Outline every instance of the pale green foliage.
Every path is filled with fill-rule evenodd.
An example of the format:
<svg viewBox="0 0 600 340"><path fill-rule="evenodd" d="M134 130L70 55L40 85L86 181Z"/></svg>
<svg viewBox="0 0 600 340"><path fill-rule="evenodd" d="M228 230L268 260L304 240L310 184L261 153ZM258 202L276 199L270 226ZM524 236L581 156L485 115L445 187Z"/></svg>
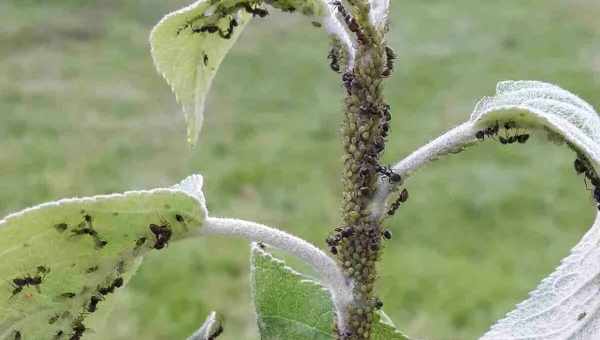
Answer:
<svg viewBox="0 0 600 340"><path fill-rule="evenodd" d="M219 66L252 17L243 7L261 5L264 1L247 0L235 0L213 1L201 0L165 16L154 28L150 37L152 55L158 72L163 76L174 92L178 101L182 105L188 128L188 142L195 144L203 123L206 97ZM318 18L329 12L325 2L320 0L287 0L283 1L265 1L283 10L290 8L298 9L302 14ZM221 32L199 32L202 27L217 26ZM328 26L333 27L340 23L332 21ZM222 37L231 29L231 37ZM235 22L235 27L229 25Z"/></svg>
<svg viewBox="0 0 600 340"><path fill-rule="evenodd" d="M317 282L295 271L254 244L252 251L252 288L261 339L334 339L332 328L334 313L329 293ZM407 339L390 324L389 317L386 322L376 322L373 327L372 339L382 340Z"/></svg>
<svg viewBox="0 0 600 340"><path fill-rule="evenodd" d="M501 121L514 120L522 127L543 128L548 129L568 142L579 151L589 157L596 165L600 165L600 119L592 106L573 94L555 85L536 81L504 81L497 84L497 92L495 96L483 98L477 105L470 120L479 126L488 125L497 120Z"/></svg>
<svg viewBox="0 0 600 340"><path fill-rule="evenodd" d="M222 17L218 14L212 15L204 15L212 6L210 1L200 0L189 6L167 15L155 26L150 36L151 50L156 68L170 85L184 111L188 127L188 142L195 144L199 131L202 126L206 96L216 72L225 56L235 42L250 19L250 15L241 10L236 18L238 25L234 30L230 39L224 39L217 34L195 33L193 29L212 24L227 30L231 17ZM222 5L229 4L233 6L237 1L222 1Z"/></svg>
<svg viewBox="0 0 600 340"><path fill-rule="evenodd" d="M535 291L530 293L530 297L496 324L482 339L582 339L596 339L600 337L600 267L598 263L600 256L600 214L592 227L553 273L542 281ZM472 120L481 124L489 124L493 121L513 119L521 125L537 129L543 128L548 130L552 140L559 141L565 140L574 150L588 158L597 170L600 163L600 119L592 106L571 93L551 84L529 81L503 82L498 84L496 96L483 99L477 106L472 116Z"/></svg>
<svg viewBox="0 0 600 340"><path fill-rule="evenodd" d="M64 200L44 204L10 215L0 222L0 339L13 339L18 331L24 339L52 339L61 332L66 335L73 333L74 322L81 321L88 327L101 324L102 318L109 310L109 299L129 278L135 271L143 255L154 248L159 240L149 227L150 223L169 227L172 234L169 241L180 239L200 227L206 217L206 211L201 193L188 191L201 186L201 176L192 176L175 189L160 189ZM100 313L88 313L92 296L100 297L97 307ZM38 278L41 282L19 286L14 279ZM102 288L111 292L99 293ZM119 284L120 277L125 281Z"/></svg>

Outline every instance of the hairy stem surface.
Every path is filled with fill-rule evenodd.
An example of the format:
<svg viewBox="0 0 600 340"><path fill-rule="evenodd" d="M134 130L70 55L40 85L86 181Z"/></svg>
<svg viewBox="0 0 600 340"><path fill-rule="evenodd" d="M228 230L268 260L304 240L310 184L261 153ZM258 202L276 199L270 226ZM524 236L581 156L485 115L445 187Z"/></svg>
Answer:
<svg viewBox="0 0 600 340"><path fill-rule="evenodd" d="M377 187L377 180L382 169L379 163L380 156L384 149L391 116L389 107L384 101L382 94L382 79L391 73L389 50L384 43L383 34L374 29L369 22L369 4L362 0L352 0L348 9L339 4L339 11L349 29L355 36L357 48L354 66L343 74L342 79L346 92L342 133L344 149L342 225L336 228L327 240L332 253L336 254L345 276L354 282L353 303L348 306L349 323L344 331L338 324L338 339L370 339L375 310L382 305L374 295L373 288L377 277L376 262L379 258L383 230L380 219L373 219L369 207Z"/></svg>

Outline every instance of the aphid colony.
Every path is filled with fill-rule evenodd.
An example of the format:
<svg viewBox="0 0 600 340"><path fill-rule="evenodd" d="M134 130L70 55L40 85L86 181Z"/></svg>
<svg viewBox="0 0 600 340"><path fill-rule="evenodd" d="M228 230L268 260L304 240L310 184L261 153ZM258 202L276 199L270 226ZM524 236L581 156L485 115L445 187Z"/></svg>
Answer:
<svg viewBox="0 0 600 340"><path fill-rule="evenodd" d="M350 237L354 234L354 229L351 227L336 227L333 234L326 238L326 242L330 248L331 253L335 255L339 253L337 248L342 241ZM376 229L371 228L367 230L367 234L372 237L369 238L374 241L379 237L382 237L388 240L391 239L392 235L391 230L385 229L378 237ZM371 251L375 251L379 250L379 246L378 242L371 242L370 247Z"/></svg>
<svg viewBox="0 0 600 340"><path fill-rule="evenodd" d="M361 30L360 26L356 20L351 14L347 12L346 8L342 5L341 1L336 0L329 3L336 8L338 12L344 21L349 30L355 34L357 39L361 44L365 44L368 42L366 34Z"/></svg>
<svg viewBox="0 0 600 340"><path fill-rule="evenodd" d="M83 305L80 313L70 324L70 334L61 329L53 334L53 339L58 340L64 339L79 340L87 330L83 322L88 314L96 312L99 304L103 301L105 297L124 285L124 280L121 275L125 272L125 263L122 259L116 264L115 269L117 276L104 285L98 285ZM11 279L12 291L11 298L19 294L27 287L33 287L40 293L41 287L50 271L49 266L38 265L35 274L27 274ZM82 209L83 221L70 230L70 238L84 236L90 236L94 241L96 249L104 247L108 242L103 240L93 226L93 217ZM162 217L159 224L149 224L148 229L155 239L152 248L161 249L167 246L172 236L172 231L170 223ZM70 318L72 313L65 311L51 315L48 320L48 324L55 324L58 320ZM81 293L65 292L58 295L58 299L71 299L90 291L89 287L83 287ZM133 250L133 255L147 241L148 237L142 236L136 240ZM61 234L69 230L69 225L63 222L53 225L54 229ZM98 272L100 265L93 265L84 270L85 274L92 275ZM175 220L185 227L186 223L185 218L180 214L175 214ZM22 339L22 330L14 330L14 339Z"/></svg>
<svg viewBox="0 0 600 340"><path fill-rule="evenodd" d="M503 127L505 130L505 135L503 136L499 135L500 126L497 120L495 124L482 130L477 131L475 135L477 139L481 140L485 140L485 138L493 138L497 135L501 144L512 144L516 142L523 144L526 143L530 136L528 133L520 133L515 122L511 120L504 123ZM508 134L512 131L511 130L516 132L512 135Z"/></svg>
<svg viewBox="0 0 600 340"><path fill-rule="evenodd" d="M194 23L202 19L206 19L206 16L202 15L188 20L186 24L176 30L176 35L180 35L186 29L191 28L191 33L207 33L211 34L216 33L223 39L230 39L234 32L234 30L239 24L234 15L238 10L243 9L254 17L266 17L269 13L267 10L259 7L254 7L248 2L240 2L229 8L225 7L218 7L215 13L217 16L217 21L229 16L229 21L227 29L223 30L216 22L209 24L198 27L194 27ZM293 11L293 8L282 8L282 10Z"/></svg>
<svg viewBox="0 0 600 340"><path fill-rule="evenodd" d="M94 240L96 249L102 249L108 242L104 240L98 235L97 231L93 228L91 215L87 214L84 217L84 221L80 223L76 229L71 229L72 236L77 236L88 235Z"/></svg>
<svg viewBox="0 0 600 340"><path fill-rule="evenodd" d="M592 193L594 199L597 204L597 207L600 211L600 179L591 165L585 156L579 154L574 163L574 169L578 175L584 174L584 179L587 188L587 180L589 180L593 187Z"/></svg>

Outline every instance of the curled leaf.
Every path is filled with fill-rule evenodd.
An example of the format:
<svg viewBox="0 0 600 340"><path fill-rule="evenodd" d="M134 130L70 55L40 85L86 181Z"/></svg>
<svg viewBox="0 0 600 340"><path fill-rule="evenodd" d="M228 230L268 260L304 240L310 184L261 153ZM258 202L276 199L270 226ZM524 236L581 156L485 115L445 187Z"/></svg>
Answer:
<svg viewBox="0 0 600 340"><path fill-rule="evenodd" d="M509 135L547 134L552 141L565 143L577 153L577 171L590 179L592 183L600 182L597 172L600 165L600 119L593 107L577 96L555 85L534 81L506 81L498 84L495 96L483 98L476 106L469 120L421 148L394 166L394 170L404 177L428 162L450 153L461 150L479 140L486 140L496 135L501 142L515 142ZM526 301L520 304L503 319L497 322L481 339L487 340L507 340L526 339L530 340L567 339L595 339L600 337L600 219L599 214L593 226L552 274L543 280ZM384 197L385 190L381 190L379 194Z"/></svg>
<svg viewBox="0 0 600 340"><path fill-rule="evenodd" d="M600 119L592 106L573 94L555 85L534 81L507 81L497 84L497 92L495 96L483 98L476 106L471 116L470 121L479 127L492 124L496 121L504 122L513 120L521 127L527 127L535 129L546 129L552 131L554 135L559 135L578 151L590 158L596 165L600 164Z"/></svg>
<svg viewBox="0 0 600 340"><path fill-rule="evenodd" d="M345 42L348 49L352 48L348 35L332 12L332 7L324 0L225 0L219 1L199 0L186 7L166 15L153 29L150 36L151 51L156 69L163 76L174 92L178 102L182 105L187 124L187 137L190 144L195 145L203 123L206 97L219 66L250 20L254 16L264 16L269 13L259 6L265 3L284 11L295 11L313 18L315 22L321 21L329 32Z"/></svg>
<svg viewBox="0 0 600 340"><path fill-rule="evenodd" d="M97 312L106 315L112 296L125 285L138 266L143 255L152 250L162 250L171 242L183 238L202 225L207 213L203 201L181 189L156 189L145 191L135 191L117 194L68 199L43 204L11 215L0 221L0 339L14 339L20 336L25 339L77 338L88 331L91 326L100 322ZM184 182L189 184L202 177L194 177Z"/></svg>

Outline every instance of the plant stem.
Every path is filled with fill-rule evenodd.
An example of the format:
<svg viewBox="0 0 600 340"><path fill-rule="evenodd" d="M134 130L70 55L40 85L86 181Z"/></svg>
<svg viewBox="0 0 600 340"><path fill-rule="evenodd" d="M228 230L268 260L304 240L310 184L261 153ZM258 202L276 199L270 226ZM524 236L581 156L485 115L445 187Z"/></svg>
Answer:
<svg viewBox="0 0 600 340"><path fill-rule="evenodd" d="M352 289L347 280L342 274L336 262L330 257L318 248L307 241L278 229L269 227L258 223L236 219L208 217L202 226L199 231L199 235L222 235L242 237L255 242L263 242L296 256L312 267L319 275L323 285L328 288L337 311L337 321L339 325L344 325L348 324L348 316L344 311L348 310L348 306L352 300Z"/></svg>
<svg viewBox="0 0 600 340"><path fill-rule="evenodd" d="M354 67L343 74L342 79L347 92L345 100L345 115L343 127L344 156L342 226L335 229L334 234L327 240L344 271L344 275L354 282L353 301L347 313L350 317L348 331L337 330L338 339L369 339L376 309L380 304L374 295L373 288L377 276L376 263L380 254L382 229L381 220L372 218L369 210L370 204L377 187L378 174L381 169L379 158L384 149L390 118L389 106L385 103L382 94L382 83L387 67L387 56L382 34L376 31L369 21L369 4L363 0L352 0L350 14L344 17L349 30L356 35L357 45Z"/></svg>
<svg viewBox="0 0 600 340"><path fill-rule="evenodd" d="M447 154L460 152L466 147L477 142L475 135L477 129L471 121L460 125L448 131L439 137L421 147L391 167L393 172L401 176L404 182L410 175L421 167ZM394 189L396 185L384 179L380 179L377 190L372 200L371 209L372 218L377 220L383 218L386 211L385 203L387 198Z"/></svg>

